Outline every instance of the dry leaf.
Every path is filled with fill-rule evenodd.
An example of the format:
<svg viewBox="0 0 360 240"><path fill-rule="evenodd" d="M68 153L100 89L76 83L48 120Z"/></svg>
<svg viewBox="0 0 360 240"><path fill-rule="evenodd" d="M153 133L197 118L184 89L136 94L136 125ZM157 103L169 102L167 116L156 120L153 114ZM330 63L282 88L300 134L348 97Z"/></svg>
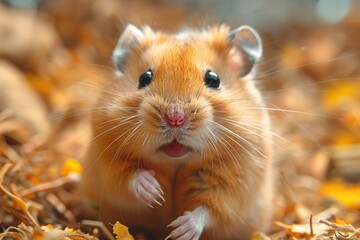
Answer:
<svg viewBox="0 0 360 240"><path fill-rule="evenodd" d="M326 109L331 110L342 107L346 107L348 104L352 104L352 102L358 102L360 98L360 79L339 79L338 81L334 81L330 84L327 84L322 95L322 99L323 105Z"/></svg>
<svg viewBox="0 0 360 240"><path fill-rule="evenodd" d="M63 164L61 174L64 176L68 176L68 175L73 173L78 174L80 174L82 170L81 164L75 159L73 158L67 158Z"/></svg>
<svg viewBox="0 0 360 240"><path fill-rule="evenodd" d="M279 222L275 222L275 224L285 229L286 232L289 236L297 238L312 237L318 235L327 234L329 229L330 230L332 229L331 228L323 224L318 223L312 224L310 227L310 223L304 224L292 224L290 225Z"/></svg>
<svg viewBox="0 0 360 240"><path fill-rule="evenodd" d="M6 5L0 3L0 59L9 60L20 84L16 86L3 78L10 74L0 65L0 106L0 139L0 166L7 162L15 162L8 174L4 174L0 186L0 221L3 228L0 238L6 234L10 239L94 239L68 226L78 226L78 220L87 218L79 208L80 197L77 187L81 167L78 162L85 156L87 145L91 139L89 119L82 115L88 115L104 83L109 79L114 80L111 53L123 26L119 21L132 23L137 26L149 24L155 29L174 30L180 25L187 25L187 14L196 13L203 26L203 16L191 7L186 10L181 5L168 4L169 1L129 1L119 0L91 1L85 0L39 1L31 0L37 6L31 9L11 8L12 3L25 1L6 1ZM335 158L335 152L324 152L319 146L329 145L342 146L360 142L360 60L359 7L360 3L352 0L353 14L338 24L317 25L313 18L307 26L294 23L295 15L286 21L286 26L279 24L274 28L268 29L259 22L264 43L264 57L260 63L258 71L268 107L272 108L275 154L279 154L286 164L284 168L284 187L278 190L275 197L279 199L279 210L275 211L276 219L287 223L271 229L274 234L269 237L262 233L255 233L252 240L285 239L330 239L326 234L359 238L359 229L353 228L360 223L358 196L358 184L347 185L343 182L337 183L326 182L320 195L317 190L328 175L346 177L358 175L358 156L336 157L337 161L328 161ZM96 221L88 225L81 221L81 226L87 228L92 235L114 239L114 235L105 227L104 223ZM51 129L56 129L51 136L55 136L41 146L34 138L31 145L23 144L40 132L48 132L46 115L51 114ZM118 223L113 227L118 239L133 239L124 225ZM44 112L45 120L34 117L35 112L26 108L26 102ZM322 200L330 197L345 205L335 209L323 204L330 202ZM312 212L321 212L313 217L312 236L310 224L302 224ZM32 214L42 227L34 227L27 214ZM318 223L320 219L332 219L333 223L324 221L323 227ZM3 117L8 110L14 112L11 117ZM33 100L28 95L37 96L41 99ZM19 153L15 159L10 151ZM205 9L211 5L201 4ZM19 142L14 145L9 139ZM25 90L21 84L29 85ZM262 71L264 65L270 67ZM4 88L2 84L11 84ZM34 204L41 206L35 209Z"/></svg>
<svg viewBox="0 0 360 240"><path fill-rule="evenodd" d="M331 198L339 202L347 207L356 209L360 209L360 183L354 184L347 184L344 182L340 180L332 180L325 182L325 183L322 187L320 191L320 192L322 196L327 198Z"/></svg>
<svg viewBox="0 0 360 240"><path fill-rule="evenodd" d="M133 236L129 233L128 229L129 228L117 221L114 225L113 228L113 233L116 235L116 239L119 240L134 240Z"/></svg>

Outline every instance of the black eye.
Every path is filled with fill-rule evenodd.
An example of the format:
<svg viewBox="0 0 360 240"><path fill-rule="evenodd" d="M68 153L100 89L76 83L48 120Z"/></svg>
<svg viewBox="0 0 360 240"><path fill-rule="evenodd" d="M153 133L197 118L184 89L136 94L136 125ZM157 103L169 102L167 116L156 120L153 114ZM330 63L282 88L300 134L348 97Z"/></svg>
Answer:
<svg viewBox="0 0 360 240"><path fill-rule="evenodd" d="M204 82L205 80L205 85L210 88L215 89L220 89L220 79L216 73L210 70L209 70L205 73Z"/></svg>
<svg viewBox="0 0 360 240"><path fill-rule="evenodd" d="M152 81L153 77L153 73L151 69L148 70L142 74L140 75L139 79L139 83L138 88L141 89L149 85Z"/></svg>

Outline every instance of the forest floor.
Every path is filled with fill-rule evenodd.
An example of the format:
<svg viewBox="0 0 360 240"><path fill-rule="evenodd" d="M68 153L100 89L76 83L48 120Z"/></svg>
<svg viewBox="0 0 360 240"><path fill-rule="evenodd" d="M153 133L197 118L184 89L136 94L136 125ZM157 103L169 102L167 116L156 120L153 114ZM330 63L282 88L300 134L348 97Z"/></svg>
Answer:
<svg viewBox="0 0 360 240"><path fill-rule="evenodd" d="M183 8L157 1L150 4L146 1L104 1L66 0L62 1L41 1L35 10L18 9L0 3L0 207L0 239L132 239L121 224L114 225L115 235L97 222L83 220L78 186L81 175L81 161L84 157L90 139L89 110L104 81L113 77L111 53L123 26L119 21L119 15L128 22L138 25L149 22L154 22L163 29L171 31L179 29L185 21L195 25L200 20L195 17L189 18ZM314 26L299 25L291 22L274 33L269 30L261 32L264 41L265 55L259 66L258 78L269 106L275 133L280 137L275 137L277 191L274 203L275 215L270 233L256 233L252 239L360 239L360 30L360 18L356 12L350 12L346 18L335 24L321 24Z"/></svg>

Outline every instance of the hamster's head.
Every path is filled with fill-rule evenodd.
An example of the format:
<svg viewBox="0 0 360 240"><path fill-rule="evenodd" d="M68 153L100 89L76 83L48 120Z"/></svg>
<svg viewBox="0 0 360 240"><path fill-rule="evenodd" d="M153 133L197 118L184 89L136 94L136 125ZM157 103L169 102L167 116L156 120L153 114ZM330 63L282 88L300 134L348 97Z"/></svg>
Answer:
<svg viewBox="0 0 360 240"><path fill-rule="evenodd" d="M135 157L149 159L153 161L164 161L181 162L185 160L189 161L219 154L235 146L238 139L243 139L240 126L237 132L233 130L238 121L254 121L253 116L249 116L247 108L253 107L260 101L258 93L254 86L253 81L246 77L250 75L256 62L262 55L262 45L258 34L251 27L243 26L231 32L227 26L220 26L212 28L205 31L187 30L172 35L154 31L147 27L141 30L129 24L123 32L113 53L113 59L119 74L118 78L109 92L115 93L106 104L111 104L106 113L112 117L113 121L117 121L118 140L124 150ZM221 146L226 142L233 146Z"/></svg>

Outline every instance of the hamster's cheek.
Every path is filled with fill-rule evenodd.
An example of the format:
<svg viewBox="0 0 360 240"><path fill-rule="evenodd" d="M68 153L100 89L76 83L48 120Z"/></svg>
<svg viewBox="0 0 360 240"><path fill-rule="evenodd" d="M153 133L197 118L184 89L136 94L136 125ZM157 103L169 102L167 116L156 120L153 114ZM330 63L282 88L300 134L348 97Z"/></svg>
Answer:
<svg viewBox="0 0 360 240"><path fill-rule="evenodd" d="M143 96L143 100L139 107L139 111L138 111L140 123L143 124L146 129L146 131L150 133L151 134L158 134L162 131L164 123L163 114L165 108L165 104L163 100L156 96L151 96Z"/></svg>

